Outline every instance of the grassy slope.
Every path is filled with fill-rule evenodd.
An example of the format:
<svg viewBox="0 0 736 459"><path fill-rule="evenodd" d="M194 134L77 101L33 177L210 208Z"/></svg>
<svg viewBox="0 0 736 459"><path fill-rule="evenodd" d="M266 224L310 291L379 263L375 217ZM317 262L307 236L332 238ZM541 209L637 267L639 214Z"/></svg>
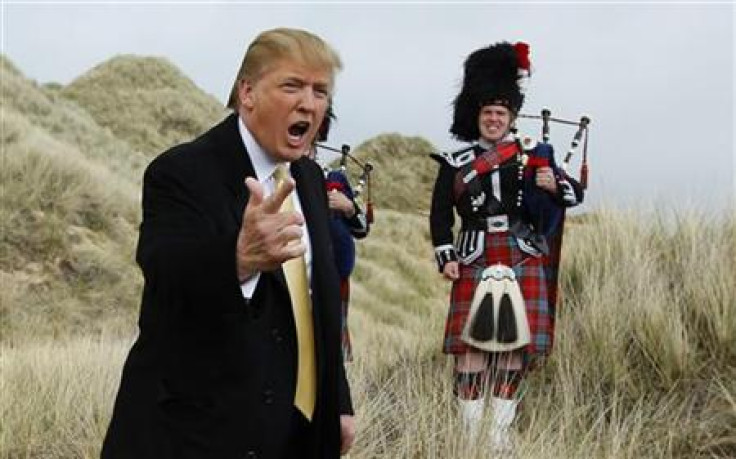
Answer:
<svg viewBox="0 0 736 459"><path fill-rule="evenodd" d="M129 345L141 284L132 258L138 215L138 179L143 164L168 138L135 123L162 126L168 122L149 118L146 105L130 105L139 114L106 118L111 100L92 108L81 87L96 79L96 73L134 76L147 72L98 69L75 82L76 89L39 87L2 59L3 71L3 251L0 258L3 346L0 416L0 458L33 457L62 458L95 457L106 425L123 357ZM655 213L635 214L600 212L568 228L562 277L563 292L556 352L547 366L533 377L520 421L520 457L540 458L557 457L735 457L736 451L736 294L732 281L736 268L736 219L717 220L699 215L681 215L672 223ZM352 458L486 457L482 444L470 448L453 434L458 428L449 386L449 365L439 352L449 287L435 271L425 218L436 165L425 156L433 147L423 140L388 133L363 144L354 153L375 165L376 223L370 236L358 244L359 258L354 278L351 322L357 359L350 369L361 432ZM168 92L147 80L133 85L158 94L166 101ZM103 79L112 94L117 80ZM152 60L154 68L166 69L169 64ZM126 57L114 62L149 62ZM174 82L173 87L186 89L188 83Z"/></svg>
<svg viewBox="0 0 736 459"><path fill-rule="evenodd" d="M175 144L190 140L193 133L201 133L225 115L225 109L215 98L203 92L166 59L162 58L121 55L113 58L97 66L76 79L60 91L64 96L75 101L89 112L99 125L108 128L115 136L127 140L138 152L157 153Z"/></svg>
<svg viewBox="0 0 736 459"><path fill-rule="evenodd" d="M736 355L736 295L732 283L736 251L736 219L715 222L696 216L686 217L673 228L654 221L645 229L639 224L646 215L603 214L584 225L571 226L568 236L557 349L548 365L532 377L519 421L519 458L735 457L736 453ZM483 441L472 448L454 435L458 428L450 386L450 366L438 351L444 318L447 285L440 282L424 249L424 238L393 238L413 234L425 218L381 210L374 234L361 245L351 317L357 359L349 368L361 431L353 458L480 458L487 457ZM9 457L95 457L109 414L120 366L130 340L104 336L95 340L83 336L66 341L42 341L5 351L2 372L6 377L0 410L6 422L0 437ZM704 221L711 237L710 254L699 251ZM704 276L677 277L693 268Z"/></svg>
<svg viewBox="0 0 736 459"><path fill-rule="evenodd" d="M0 197L3 212L2 251L0 255L0 321L3 341L31 340L44 335L60 336L112 328L128 334L133 328L140 293L141 277L132 261L139 217L140 177L150 158L162 150L166 139L192 138L216 121L223 113L219 104L196 87L167 62L151 58L120 57L99 65L66 88L55 85L41 86L23 76L5 56L1 56L3 115L2 123L3 191ZM111 114L111 119L131 124L133 130L118 132L102 123L108 119L98 115L103 112ZM187 103L188 110L176 110L176 103L170 104L172 89ZM158 75L158 83L142 87L140 95L133 88L151 75ZM143 131L161 135L142 138ZM159 104L148 103L150 98L159 98ZM128 80L135 75L143 80Z"/></svg>
<svg viewBox="0 0 736 459"><path fill-rule="evenodd" d="M139 285L138 276L130 261L138 216L138 189L133 176L142 169L144 158L131 152L129 146L102 128L78 105L61 97L55 90L43 88L23 77L6 59L2 58L3 79L1 88L3 101L2 138L3 167L2 171L3 191L0 197L3 212L2 251L0 255L0 275L4 288L0 290L0 315L4 340L31 339L36 335L65 333L101 328L101 320L120 318L127 322L131 317L117 310L122 302L130 312L135 301L133 292ZM101 280L107 290L99 288Z"/></svg>
<svg viewBox="0 0 736 459"><path fill-rule="evenodd" d="M354 150L354 154L362 160L370 163L374 166L373 181L374 192L373 199L378 209L390 209L405 213L418 213L423 214L428 212L432 187L436 176L436 162L429 157L429 153L434 152L435 148L426 140L420 137L406 137L396 133L380 135L361 144Z"/></svg>

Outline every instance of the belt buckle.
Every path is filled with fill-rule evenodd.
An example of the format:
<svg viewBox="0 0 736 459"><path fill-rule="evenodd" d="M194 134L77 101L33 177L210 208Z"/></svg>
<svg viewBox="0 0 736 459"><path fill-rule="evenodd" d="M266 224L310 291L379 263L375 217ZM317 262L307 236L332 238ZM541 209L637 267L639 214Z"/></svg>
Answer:
<svg viewBox="0 0 736 459"><path fill-rule="evenodd" d="M488 267L483 271L481 276L482 280L485 280L491 278L497 281L508 279L513 281L517 278L512 268L508 266L501 264L495 264Z"/></svg>

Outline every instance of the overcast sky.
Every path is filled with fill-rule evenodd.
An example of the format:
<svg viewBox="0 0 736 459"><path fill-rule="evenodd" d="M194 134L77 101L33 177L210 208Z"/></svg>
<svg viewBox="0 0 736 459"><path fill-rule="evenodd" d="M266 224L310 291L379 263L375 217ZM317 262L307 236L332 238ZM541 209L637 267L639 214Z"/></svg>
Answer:
<svg viewBox="0 0 736 459"><path fill-rule="evenodd" d="M452 100L460 87L462 62L471 51L500 40L529 42L533 69L523 113L537 114L547 106L554 116L577 120L584 114L591 116L589 154L591 173L589 205L611 204L628 205L660 203L675 208L694 206L721 209L735 204L736 155L734 148L734 6L730 4L613 4L609 3L529 4L428 3L422 4L329 4L141 3L14 3L2 2L2 43L3 51L25 75L40 82L68 83L95 65L115 55L125 53L166 57L203 89L224 103L247 44L262 30L280 26L304 28L321 35L339 51L345 67L337 79L336 108L339 120L331 135L331 142L356 145L380 133L391 132L425 137L442 151L460 146L448 136ZM574 131L553 124L552 137L559 158L565 155ZM538 124L523 124L522 131L539 136Z"/></svg>

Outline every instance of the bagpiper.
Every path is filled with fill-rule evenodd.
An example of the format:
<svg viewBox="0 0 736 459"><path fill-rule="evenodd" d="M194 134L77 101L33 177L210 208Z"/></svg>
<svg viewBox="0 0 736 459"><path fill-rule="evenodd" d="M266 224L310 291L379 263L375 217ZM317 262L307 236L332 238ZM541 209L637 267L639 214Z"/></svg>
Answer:
<svg viewBox="0 0 736 459"><path fill-rule="evenodd" d="M350 277L356 263L356 252L354 239L363 239L369 234L370 223L359 202L358 196L348 180L345 157L348 151L342 150L343 157L339 168L335 169L324 166L329 208L331 212L329 224L335 262L340 280L340 294L342 309L342 331L341 335L343 360L350 363L353 359L352 347L348 324L348 314L350 295ZM316 143L327 141L332 121L336 118L332 105L330 105L316 137L316 142L311 149L311 158L317 160L317 149L320 145Z"/></svg>
<svg viewBox="0 0 736 459"><path fill-rule="evenodd" d="M502 42L475 51L465 60L463 86L454 101L454 115L450 132L456 139L472 144L460 151L430 155L440 163L433 191L430 218L431 236L440 273L453 282L444 339L443 351L454 356L454 390L468 438L477 441L486 398L490 398L491 418L488 442L496 452L511 452L513 445L509 431L518 407L521 382L530 370L551 352L553 342L559 249L566 208L580 204L583 199L583 187L556 164L551 145L522 139L513 127L524 101L522 87L531 70L528 44ZM455 211L460 218L459 235L454 239Z"/></svg>

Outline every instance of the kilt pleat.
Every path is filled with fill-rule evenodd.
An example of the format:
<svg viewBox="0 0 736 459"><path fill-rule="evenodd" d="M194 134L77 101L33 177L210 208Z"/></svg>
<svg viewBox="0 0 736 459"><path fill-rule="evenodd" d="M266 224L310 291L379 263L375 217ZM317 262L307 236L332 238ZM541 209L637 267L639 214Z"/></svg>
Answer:
<svg viewBox="0 0 736 459"><path fill-rule="evenodd" d="M462 331L467 321L474 293L480 281L481 274L486 267L499 263L512 267L516 275L525 303L531 335L531 343L524 348L527 357L544 356L551 352L554 330L554 317L548 303L547 285L541 258L534 258L523 253L519 248L515 238L507 232L486 233L484 253L470 265L460 263L459 279L453 282L444 338L443 352L449 354L462 354L474 351L473 347L465 343L461 338Z"/></svg>

